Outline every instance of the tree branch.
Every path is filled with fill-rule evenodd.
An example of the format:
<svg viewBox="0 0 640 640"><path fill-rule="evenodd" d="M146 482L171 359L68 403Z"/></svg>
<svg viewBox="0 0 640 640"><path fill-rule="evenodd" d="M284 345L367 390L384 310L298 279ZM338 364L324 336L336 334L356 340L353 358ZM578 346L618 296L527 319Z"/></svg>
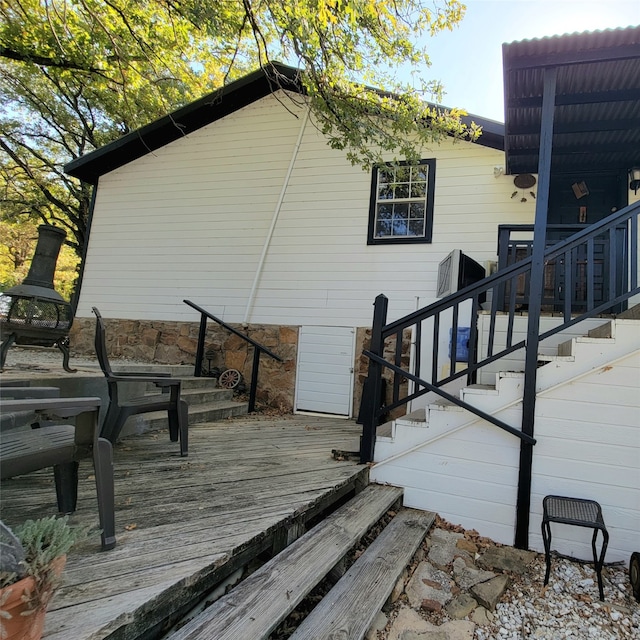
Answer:
<svg viewBox="0 0 640 640"><path fill-rule="evenodd" d="M67 59L59 60L48 56L44 56L33 53L23 53L4 46L0 46L0 57L26 63L32 63L40 66L51 67L67 70L74 70L102 74L103 70L99 68L84 65Z"/></svg>

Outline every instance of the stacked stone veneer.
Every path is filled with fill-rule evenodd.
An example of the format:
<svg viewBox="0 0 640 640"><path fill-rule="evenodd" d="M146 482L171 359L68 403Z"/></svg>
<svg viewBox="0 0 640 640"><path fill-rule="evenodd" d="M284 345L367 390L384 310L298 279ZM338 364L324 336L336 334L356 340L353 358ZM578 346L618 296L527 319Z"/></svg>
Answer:
<svg viewBox="0 0 640 640"><path fill-rule="evenodd" d="M158 364L177 365L182 364L195 365L200 323L111 319L105 319L107 339L107 350L110 358L118 358ZM279 362L261 353L257 395L258 403L284 410L292 410L294 398L298 327L259 325L231 325L237 330L251 338L282 358L283 362ZM251 378L253 359L253 347L243 339L210 322L207 328L205 343L205 351L212 360L204 359L203 368L236 369L241 372L248 388ZM71 348L75 355L94 355L95 320L88 318L76 318L70 336Z"/></svg>
<svg viewBox="0 0 640 640"><path fill-rule="evenodd" d="M109 357L159 364L176 365L181 364L194 365L198 341L199 323L111 319L105 319ZM281 363L263 354L260 358L260 368L256 400L261 404L291 412L294 406L296 365L299 331L298 326L250 325L231 325L237 330L263 345L283 359ZM206 329L205 352L212 357L210 362L205 358L203 368L236 369L241 372L248 387L251 377L254 349L246 342L211 321ZM356 332L355 373L353 415L357 418L362 395L362 387L367 375L369 359L361 353L370 346L371 332L369 328L358 328ZM76 318L70 336L72 352L77 355L94 355L95 320L91 318ZM408 367L410 346L409 332L404 332L402 349L402 367ZM393 362L395 351L395 338L385 342L385 358ZM387 381L387 403L392 399L392 373L387 369L384 374ZM392 416L404 415L404 409L400 408ZM402 387L401 393L406 392L406 382Z"/></svg>
<svg viewBox="0 0 640 640"><path fill-rule="evenodd" d="M368 373L369 358L362 353L371 347L371 328L358 328L356 335L356 378L354 386L354 404L356 417L361 403L363 385ZM410 330L404 330L401 351L400 365L403 369L408 370L410 361L411 335ZM387 362L395 363L396 341L394 336L385 340L383 356ZM393 372L386 367L383 371L383 376L386 381L386 392L385 403L391 403L393 392ZM391 411L390 418L396 418L406 413L406 405ZM407 394L407 380L400 384L400 398Z"/></svg>

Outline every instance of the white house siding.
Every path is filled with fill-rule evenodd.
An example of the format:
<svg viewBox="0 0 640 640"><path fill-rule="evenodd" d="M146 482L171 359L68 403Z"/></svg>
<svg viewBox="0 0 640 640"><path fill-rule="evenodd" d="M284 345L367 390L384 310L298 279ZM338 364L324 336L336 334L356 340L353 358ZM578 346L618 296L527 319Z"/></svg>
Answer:
<svg viewBox="0 0 640 640"><path fill-rule="evenodd" d="M385 476L393 477L395 465L399 466L395 471L403 481L389 480L390 484L399 484L405 488L404 506L420 508L428 507L450 522L460 524L466 528L476 530L498 542L512 545L514 537L519 441L509 434L493 427L476 423L461 431L440 439L408 455L394 463L373 470L376 483L385 482ZM519 410L514 409L504 418L517 425Z"/></svg>
<svg viewBox="0 0 640 640"><path fill-rule="evenodd" d="M536 444L534 448L530 540L532 548L543 550L540 528L543 496L551 494L573 496L595 500L601 504L606 525L611 534L606 560L628 562L631 552L639 550L640 510L640 352L635 353L568 384L539 395L536 406ZM562 553L588 559L591 555L591 531L574 527L552 525L553 547Z"/></svg>
<svg viewBox="0 0 640 640"><path fill-rule="evenodd" d="M302 124L274 97L267 97L100 178L77 317L88 317L93 304L108 318L195 321L195 314L181 300L188 298L229 322L242 322L260 257ZM248 322L291 325L368 326L371 322L373 300L381 291L390 298L389 320L414 310L434 300L437 265L451 250L458 247L480 262L496 258L497 228L500 223L527 223L533 220L533 204L511 200L512 178L494 176L494 166L504 166L503 153L474 144L448 141L422 153L425 158L437 158L433 240L431 244L367 246L371 174L349 164L342 152L331 150L311 123L307 124L266 257Z"/></svg>

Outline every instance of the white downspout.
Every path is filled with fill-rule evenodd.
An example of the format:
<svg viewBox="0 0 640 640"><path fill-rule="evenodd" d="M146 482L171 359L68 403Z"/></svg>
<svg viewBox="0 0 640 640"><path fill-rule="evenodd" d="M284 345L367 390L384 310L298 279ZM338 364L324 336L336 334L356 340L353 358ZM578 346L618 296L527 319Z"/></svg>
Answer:
<svg viewBox="0 0 640 640"><path fill-rule="evenodd" d="M251 290L247 303L243 320L243 323L247 323L253 306L258 285L263 269L265 260L286 193L288 185L297 157L302 140L305 128L309 118L309 109L307 108L303 117L301 126L296 144L294 148L290 162L274 212L269 230L264 243Z"/></svg>

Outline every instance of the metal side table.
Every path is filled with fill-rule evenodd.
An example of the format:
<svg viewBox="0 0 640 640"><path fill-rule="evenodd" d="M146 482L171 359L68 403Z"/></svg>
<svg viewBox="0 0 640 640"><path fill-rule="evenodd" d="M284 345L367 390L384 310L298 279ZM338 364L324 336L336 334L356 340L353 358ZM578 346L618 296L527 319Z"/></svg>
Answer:
<svg viewBox="0 0 640 640"><path fill-rule="evenodd" d="M585 527L594 529L592 540L592 548L594 560L594 566L597 576L600 600L604 601L603 583L601 574L609 537L602 515L601 505L592 500L551 495L547 495L543 500L543 507L542 534L545 550L546 571L544 585L548 584L551 566L551 530L550 523L554 522L564 524ZM598 531L602 531L603 537L602 546L599 557L596 548L596 542Z"/></svg>

